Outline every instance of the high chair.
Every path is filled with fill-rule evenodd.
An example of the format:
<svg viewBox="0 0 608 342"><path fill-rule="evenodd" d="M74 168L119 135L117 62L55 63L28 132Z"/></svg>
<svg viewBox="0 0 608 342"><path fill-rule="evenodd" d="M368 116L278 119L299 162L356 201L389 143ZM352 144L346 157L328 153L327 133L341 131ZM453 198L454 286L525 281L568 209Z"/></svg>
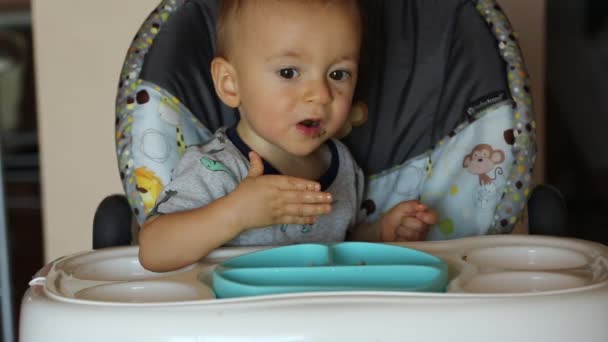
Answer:
<svg viewBox="0 0 608 342"><path fill-rule="evenodd" d="M535 187L531 178L536 152L536 132L528 76L517 42L517 36L495 1L444 1L440 4L432 1L385 1L367 0L361 2L364 13L364 42L359 82L349 123L340 133L368 178L367 193L362 209L372 221L400 201L417 198L440 214L441 221L430 230L428 240L442 240L481 235L510 233L525 211L526 203L530 199L529 232L563 236L565 229L565 209L558 191L543 185ZM188 146L205 142L217 128L234 124L239 113L221 103L214 92L208 65L214 56L216 0L163 1L144 23L131 44L121 73L116 104L116 143L119 169L126 196L109 196L99 205L94 222L94 248L129 244L170 178L173 167ZM471 157L484 150L491 157L481 163ZM132 229L131 211L135 222Z"/></svg>
<svg viewBox="0 0 608 342"><path fill-rule="evenodd" d="M342 132L356 159L369 176L367 198L362 209L373 219L399 200L417 198L440 212L442 219L424 242L389 244L303 244L262 250L258 247L219 248L199 262L169 273L152 273L139 264L137 246L101 248L65 256L49 263L34 276L22 301L19 338L21 342L46 341L164 341L469 341L490 340L499 342L580 341L603 342L608 334L608 327L601 318L608 316L608 246L569 238L509 234L528 202L530 229L542 233L559 234L565 211L558 193L546 185L532 189L531 176L535 155L535 130L527 74L512 30L500 8L492 0L364 0L366 47L351 125ZM95 248L131 243L131 218L141 224L170 177L171 169L186 146L205 141L217 127L235 123L236 112L222 105L214 94L207 65L213 56L213 32L218 0L164 0L143 24L130 47L120 78L117 100L116 147L126 196L111 196L102 202L95 218ZM369 289L358 287L328 289L328 280L318 277L318 270L344 275L376 287ZM276 277L305 267L305 290ZM425 293L408 285L416 273L413 269L430 271ZM481 150L489 156L493 168L482 169L472 157ZM228 297L242 290L250 291L244 297ZM222 282L229 285L228 292L217 291ZM235 282L234 273L249 276Z"/></svg>

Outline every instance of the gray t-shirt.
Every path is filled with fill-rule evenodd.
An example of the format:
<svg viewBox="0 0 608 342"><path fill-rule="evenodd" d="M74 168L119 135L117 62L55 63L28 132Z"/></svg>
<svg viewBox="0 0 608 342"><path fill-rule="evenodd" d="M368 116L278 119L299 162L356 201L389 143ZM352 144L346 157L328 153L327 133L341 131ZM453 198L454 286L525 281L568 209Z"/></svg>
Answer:
<svg viewBox="0 0 608 342"><path fill-rule="evenodd" d="M202 207L231 192L247 176L250 164L248 158L249 147L240 139L235 128L220 128L215 134L215 138L202 146L189 147L173 171L172 179L161 194L151 215L182 211ZM331 139L324 146L330 166L320 180L323 191L330 192L334 200L331 213L320 216L314 225L282 224L247 230L226 244L232 246L278 245L312 242L337 242L345 240L347 230L363 219L364 211L360 210L363 195L364 181L362 171L356 164L347 148L339 140ZM275 174L279 173L272 166L264 161L264 174Z"/></svg>

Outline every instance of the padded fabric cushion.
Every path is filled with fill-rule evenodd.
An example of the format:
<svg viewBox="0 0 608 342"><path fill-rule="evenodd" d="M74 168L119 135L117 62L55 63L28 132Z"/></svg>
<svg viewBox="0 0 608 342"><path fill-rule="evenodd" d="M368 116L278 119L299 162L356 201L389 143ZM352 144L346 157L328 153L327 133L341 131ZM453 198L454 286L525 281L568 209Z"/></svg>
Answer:
<svg viewBox="0 0 608 342"><path fill-rule="evenodd" d="M368 174L367 194L363 208L371 219L377 218L399 201L418 198L440 213L441 222L430 230L429 239L445 239L491 233L509 233L521 214L530 193L531 176L535 158L535 130L528 76L513 32L508 21L494 0L361 0L365 19L365 35L359 85L355 99L366 103L370 113L368 121L345 138L357 161ZM214 29L218 0L163 0L141 27L130 48L122 70L116 104L116 139L119 168L125 191L140 224L171 177L171 171L187 146L205 142L218 127L236 122L237 112L223 105L214 94L209 68L214 48Z"/></svg>
<svg viewBox="0 0 608 342"><path fill-rule="evenodd" d="M470 0L363 0L362 4L365 20L365 37L360 79L356 99L368 104L370 114L367 123L353 130L345 140L361 167L369 174L374 174L398 164L429 149L465 119L465 107L476 99L498 91L508 92L504 61L498 53L496 40ZM190 0L168 18L146 57L140 78L160 86L178 98L212 131L223 125L231 125L239 115L234 110L225 106L215 95L209 70L215 45L215 19L219 0Z"/></svg>

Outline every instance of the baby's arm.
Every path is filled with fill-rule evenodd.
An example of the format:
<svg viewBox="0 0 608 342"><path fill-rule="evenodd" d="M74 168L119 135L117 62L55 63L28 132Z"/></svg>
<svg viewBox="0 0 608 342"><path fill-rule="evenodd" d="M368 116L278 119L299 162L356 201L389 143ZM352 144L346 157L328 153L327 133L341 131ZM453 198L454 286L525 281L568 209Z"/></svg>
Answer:
<svg viewBox="0 0 608 342"><path fill-rule="evenodd" d="M276 224L313 224L317 216L328 213L331 209L332 195L320 191L320 185L316 182L293 177L273 175L263 175L263 165L259 156L253 151L250 155L251 165L248 176L239 184L234 191L200 208L156 216L145 222L139 235L140 249L139 260L146 269L154 271L167 271L177 269L195 262L248 229Z"/></svg>
<svg viewBox="0 0 608 342"><path fill-rule="evenodd" d="M377 242L416 241L420 241L425 239L430 226L438 222L438 215L419 202L414 200L401 202L395 206L378 220L372 223L361 223L352 229L349 235L349 240Z"/></svg>

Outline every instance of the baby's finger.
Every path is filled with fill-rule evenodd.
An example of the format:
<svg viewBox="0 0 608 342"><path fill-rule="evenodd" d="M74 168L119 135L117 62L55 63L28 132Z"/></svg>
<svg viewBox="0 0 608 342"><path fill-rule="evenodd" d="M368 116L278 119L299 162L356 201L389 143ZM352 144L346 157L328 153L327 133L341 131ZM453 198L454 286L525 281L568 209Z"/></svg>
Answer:
<svg viewBox="0 0 608 342"><path fill-rule="evenodd" d="M255 152L253 151L249 152L250 165L249 172L247 177L253 178L256 177L260 176L263 174L264 168L263 163L261 157Z"/></svg>
<svg viewBox="0 0 608 342"><path fill-rule="evenodd" d="M401 202L392 209L398 212L402 215L404 215L409 216L414 214L417 210L418 205L420 205L419 202L415 201L403 201L405 202Z"/></svg>
<svg viewBox="0 0 608 342"><path fill-rule="evenodd" d="M302 217L317 216L329 213L331 210L331 204L288 204L284 206L281 215L276 216L295 216Z"/></svg>
<svg viewBox="0 0 608 342"><path fill-rule="evenodd" d="M416 214L416 218L428 225L433 225L439 222L439 216L436 212L430 211L422 211L424 212L419 212Z"/></svg>
<svg viewBox="0 0 608 342"><path fill-rule="evenodd" d="M418 232L412 230L402 235L397 235L396 241L400 242L411 241L421 241L425 239L426 238L426 234Z"/></svg>
<svg viewBox="0 0 608 342"><path fill-rule="evenodd" d="M428 232L424 231L420 231L412 229L411 229L409 230L402 231L398 230L396 238L396 241L420 241L425 239Z"/></svg>
<svg viewBox="0 0 608 342"><path fill-rule="evenodd" d="M422 230L427 225L416 217L403 217L401 220L401 226L397 229L409 229Z"/></svg>
<svg viewBox="0 0 608 342"><path fill-rule="evenodd" d="M277 186L281 190L297 190L320 191L321 187L319 183L317 182L295 177L285 176L271 176L274 177L273 181L273 185Z"/></svg>
<svg viewBox="0 0 608 342"><path fill-rule="evenodd" d="M416 210L420 212L423 211L427 211L428 209L428 208L425 204L419 203L417 203Z"/></svg>
<svg viewBox="0 0 608 342"><path fill-rule="evenodd" d="M413 240L411 239L418 240L427 236L429 230L429 226L414 218L407 218L407 222L400 226L396 229L396 233L397 237L405 238L408 241Z"/></svg>
<svg viewBox="0 0 608 342"><path fill-rule="evenodd" d="M282 191L281 195L285 203L298 204L298 203L311 204L321 204L325 203L332 204L332 197L331 193L320 192L312 191L304 191L290 190L288 191Z"/></svg>

